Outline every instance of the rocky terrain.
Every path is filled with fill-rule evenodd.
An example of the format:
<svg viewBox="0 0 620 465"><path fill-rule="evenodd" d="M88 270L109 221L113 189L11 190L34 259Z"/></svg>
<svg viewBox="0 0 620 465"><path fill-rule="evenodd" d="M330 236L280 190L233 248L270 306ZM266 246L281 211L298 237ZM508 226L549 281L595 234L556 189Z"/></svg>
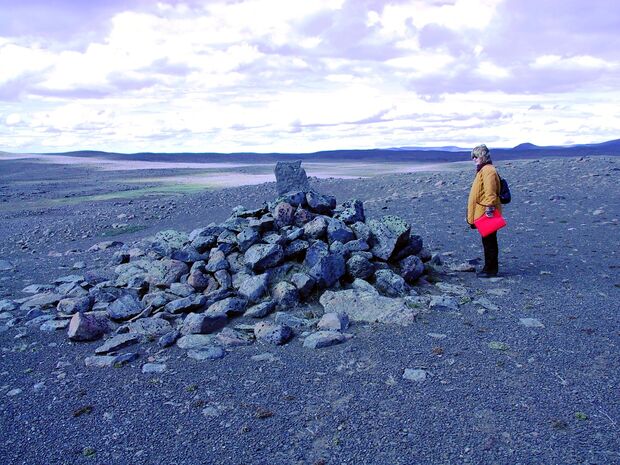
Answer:
<svg viewBox="0 0 620 465"><path fill-rule="evenodd" d="M480 261L480 239L464 222L465 201L473 170L385 176L364 180L312 179L302 194L276 195L290 190L274 183L178 196L20 206L18 193L33 201L33 185L18 187L24 164L17 163L0 175L3 184L0 319L2 463L353 463L620 463L618 387L619 350L617 230L620 213L617 158L594 158L501 162L499 172L510 181L514 200L505 211L509 226L500 233L500 277L481 281L471 272ZM90 177L89 189L97 188L97 172L68 167L56 173L58 186L41 195L46 198L63 187L63 179Z"/></svg>

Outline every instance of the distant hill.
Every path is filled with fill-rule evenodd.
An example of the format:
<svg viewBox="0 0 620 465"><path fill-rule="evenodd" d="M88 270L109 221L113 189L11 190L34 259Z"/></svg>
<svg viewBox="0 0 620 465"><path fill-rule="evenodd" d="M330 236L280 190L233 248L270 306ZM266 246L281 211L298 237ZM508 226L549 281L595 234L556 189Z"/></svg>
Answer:
<svg viewBox="0 0 620 465"><path fill-rule="evenodd" d="M370 162L379 160L387 162L412 162L435 163L463 161L469 161L471 148L462 148L454 146L415 148L408 147L380 149L350 150L337 150L308 153L255 153L251 152L229 153L161 153L149 152L128 154L86 150L54 154L78 157L95 157L116 160L162 161L163 162L204 162L267 163L273 163L280 160L295 160L300 159L307 162L337 161L348 162ZM565 146L538 146L531 143L524 143L512 148L496 148L490 147L493 159L501 160L512 159L528 159L546 157L570 157L583 156L620 155L620 139L600 143Z"/></svg>

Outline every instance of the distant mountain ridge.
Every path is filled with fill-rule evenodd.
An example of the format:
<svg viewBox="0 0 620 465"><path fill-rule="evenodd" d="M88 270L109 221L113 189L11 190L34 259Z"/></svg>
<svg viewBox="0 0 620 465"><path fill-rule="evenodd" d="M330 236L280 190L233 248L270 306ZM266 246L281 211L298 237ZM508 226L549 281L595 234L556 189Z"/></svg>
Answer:
<svg viewBox="0 0 620 465"><path fill-rule="evenodd" d="M446 146L442 147L401 147L380 149L334 150L309 153L257 153L253 152L221 153L210 152L196 153L168 153L146 152L127 154L88 150L57 153L45 153L41 155L63 155L75 157L100 157L113 160L125 160L175 162L202 162L273 163L280 160L302 160L308 162L334 161L351 162L370 162L379 160L389 162L414 162L435 163L465 161L470 159L471 148L463 148L455 146ZM620 155L620 138L600 143L565 146L538 146L528 142L520 144L512 148L494 148L490 146L493 159L499 160L514 159L528 159L544 157L608 156Z"/></svg>

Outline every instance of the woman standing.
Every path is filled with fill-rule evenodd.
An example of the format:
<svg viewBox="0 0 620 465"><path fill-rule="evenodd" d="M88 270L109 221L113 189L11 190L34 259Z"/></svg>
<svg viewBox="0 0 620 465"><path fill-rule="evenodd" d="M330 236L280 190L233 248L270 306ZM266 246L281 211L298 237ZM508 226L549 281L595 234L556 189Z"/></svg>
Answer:
<svg viewBox="0 0 620 465"><path fill-rule="evenodd" d="M472 184L469 195L467 213L467 221L472 229L475 229L474 221L484 215L492 218L496 208L501 214L501 205L499 197L500 187L500 180L495 168L492 164L489 150L484 144L476 147L472 150L471 157L475 163L477 173ZM478 276L485 278L497 276L498 272L498 254L497 231L482 238L484 252L485 264Z"/></svg>

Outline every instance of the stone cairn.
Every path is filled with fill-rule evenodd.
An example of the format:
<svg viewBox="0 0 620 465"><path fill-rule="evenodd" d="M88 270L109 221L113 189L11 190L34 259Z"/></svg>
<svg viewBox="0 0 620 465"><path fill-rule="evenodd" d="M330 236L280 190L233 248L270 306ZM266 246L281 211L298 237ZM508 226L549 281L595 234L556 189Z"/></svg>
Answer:
<svg viewBox="0 0 620 465"><path fill-rule="evenodd" d="M410 225L395 215L366 221L362 201L351 200L338 205L334 197L311 191L305 171L299 162L278 163L275 170L279 198L252 211L238 206L225 222L196 229L189 234L169 229L130 245L123 245L113 256L113 264L106 270L62 277L33 297L12 302L30 311L27 325L50 331L67 328L68 336L72 341L91 341L106 337L105 341L85 363L90 366L109 366L130 362L139 356L137 352L120 352L131 345L155 341L162 347L177 346L188 351L188 356L200 360L221 358L234 347L260 342L281 345L295 337L303 338L303 347L314 349L341 343L352 337L347 331L351 322L378 322L403 325L413 323L419 310L442 300L442 296L421 295L414 287L428 270L431 255L423 246L422 238L412 233ZM97 250L115 244L103 243L90 249Z"/></svg>

